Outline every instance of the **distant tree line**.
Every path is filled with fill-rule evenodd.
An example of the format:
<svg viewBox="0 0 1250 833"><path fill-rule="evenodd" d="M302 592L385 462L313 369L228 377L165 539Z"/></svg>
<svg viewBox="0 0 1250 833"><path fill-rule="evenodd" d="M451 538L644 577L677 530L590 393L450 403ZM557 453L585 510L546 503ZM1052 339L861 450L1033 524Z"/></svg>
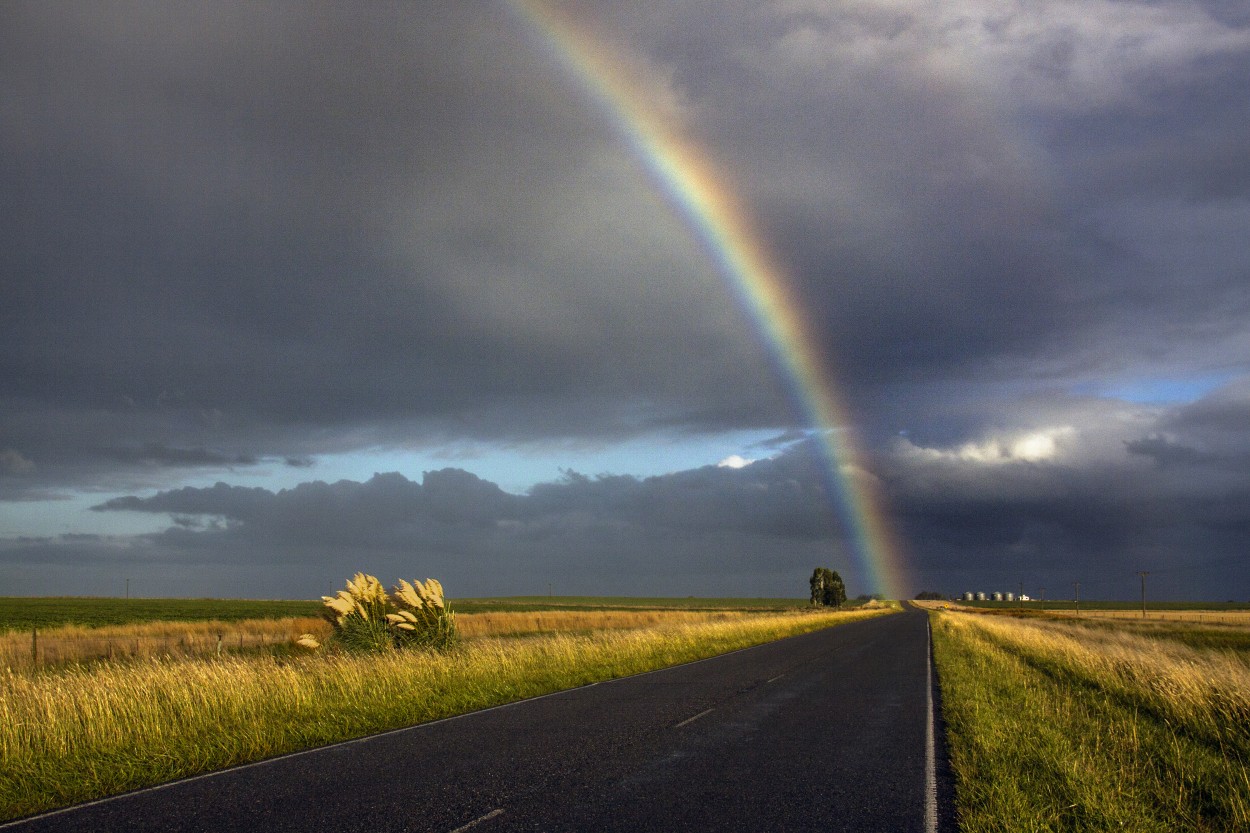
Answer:
<svg viewBox="0 0 1250 833"><path fill-rule="evenodd" d="M917 600L947 600L947 596L939 592L929 591L920 591L914 598Z"/></svg>
<svg viewBox="0 0 1250 833"><path fill-rule="evenodd" d="M811 590L810 600L813 606L824 606L840 608L846 600L845 584L837 572L823 567L817 567L814 571L809 582Z"/></svg>

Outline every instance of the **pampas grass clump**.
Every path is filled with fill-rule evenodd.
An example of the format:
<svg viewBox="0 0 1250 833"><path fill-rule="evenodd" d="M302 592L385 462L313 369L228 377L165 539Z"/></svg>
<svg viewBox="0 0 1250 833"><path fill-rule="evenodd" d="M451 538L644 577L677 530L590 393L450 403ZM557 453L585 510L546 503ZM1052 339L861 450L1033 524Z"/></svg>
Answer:
<svg viewBox="0 0 1250 833"><path fill-rule="evenodd" d="M322 596L326 617L333 627L332 640L349 651L378 653L399 648L422 647L445 649L454 644L458 636L453 613L447 605L441 584L434 579L409 582L401 579L389 595L375 576L358 573L334 596ZM306 648L320 647L315 638L306 634L298 642Z"/></svg>

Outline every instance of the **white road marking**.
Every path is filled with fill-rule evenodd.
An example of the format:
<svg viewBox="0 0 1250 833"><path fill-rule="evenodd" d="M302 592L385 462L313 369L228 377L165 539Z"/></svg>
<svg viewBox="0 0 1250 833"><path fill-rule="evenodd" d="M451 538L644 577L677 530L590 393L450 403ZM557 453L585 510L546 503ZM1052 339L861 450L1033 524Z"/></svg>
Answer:
<svg viewBox="0 0 1250 833"><path fill-rule="evenodd" d="M927 685L926 690L928 709L928 716L926 730L925 793L925 830L929 833L937 833L937 797L935 755L935 716L932 689L931 625L927 625L926 659L927 669Z"/></svg>
<svg viewBox="0 0 1250 833"><path fill-rule="evenodd" d="M483 822L501 815L505 811L502 809L496 809L462 826L450 831L450 833L462 833Z"/></svg>
<svg viewBox="0 0 1250 833"><path fill-rule="evenodd" d="M679 723L674 725L674 729L683 727L714 711L714 708L710 708Z"/></svg>
<svg viewBox="0 0 1250 833"><path fill-rule="evenodd" d="M772 683L780 679L786 675L783 673L772 678L766 681L766 685Z"/></svg>

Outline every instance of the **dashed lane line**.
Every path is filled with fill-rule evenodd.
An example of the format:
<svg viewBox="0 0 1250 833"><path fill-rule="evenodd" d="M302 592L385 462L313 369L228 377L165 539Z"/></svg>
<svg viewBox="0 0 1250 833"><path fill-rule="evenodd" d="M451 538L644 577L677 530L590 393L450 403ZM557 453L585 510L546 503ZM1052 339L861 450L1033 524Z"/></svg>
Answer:
<svg viewBox="0 0 1250 833"><path fill-rule="evenodd" d="M503 814L504 809L498 808L453 830L449 833L464 833L479 824Z"/></svg>
<svg viewBox="0 0 1250 833"><path fill-rule="evenodd" d="M674 725L674 729L683 727L711 713L715 708L710 708Z"/></svg>

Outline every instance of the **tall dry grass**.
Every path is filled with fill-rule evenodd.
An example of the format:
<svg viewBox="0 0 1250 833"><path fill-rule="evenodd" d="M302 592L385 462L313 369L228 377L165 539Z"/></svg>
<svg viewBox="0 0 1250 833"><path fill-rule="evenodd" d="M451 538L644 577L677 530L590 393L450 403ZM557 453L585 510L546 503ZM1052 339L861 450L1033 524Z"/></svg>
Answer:
<svg viewBox="0 0 1250 833"><path fill-rule="evenodd" d="M543 693L648 670L887 612L887 610L756 615L701 622L579 634L555 634L524 639L478 638L445 653L415 650L377 655L238 656L219 659L159 658L143 662L108 663L27 674L6 672L0 679L0 817L13 817L255 759L443 717Z"/></svg>
<svg viewBox="0 0 1250 833"><path fill-rule="evenodd" d="M329 632L329 624L317 617L227 621L191 621L151 622L93 628L68 626L39 630L33 639L30 631L0 633L0 667L26 671L36 664L43 667L103 659L147 659L159 657L184 657L216 655L220 643L223 652L290 643L303 632Z"/></svg>
<svg viewBox="0 0 1250 833"><path fill-rule="evenodd" d="M154 622L92 628L65 626L37 632L38 667L50 667L106 659L139 659L217 656L219 643L224 653L291 644L303 634L312 634L320 643L328 641L332 626L320 616L295 618L230 621ZM752 614L745 611L625 610L586 611L555 610L526 612L508 611L456 615L456 625L462 637L514 636L573 631L616 630L739 619ZM34 666L31 632L0 632L0 667L24 672Z"/></svg>
<svg viewBox="0 0 1250 833"><path fill-rule="evenodd" d="M606 611L568 611L553 610L526 612L507 611L472 614L458 614L457 622L464 637L523 635L527 634L576 631L613 630L643 628L667 625L739 620L754 615L744 611L626 610Z"/></svg>
<svg viewBox="0 0 1250 833"><path fill-rule="evenodd" d="M935 618L934 637L962 830L1250 830L1250 669L1243 658L1231 652L1196 649L1168 640L1071 622L941 613Z"/></svg>
<svg viewBox="0 0 1250 833"><path fill-rule="evenodd" d="M1078 612L1064 611L1062 615L1088 619L1134 620L1138 621L1189 622L1207 624L1222 624L1250 626L1250 611L1242 610L1154 610L1148 609L1143 617L1141 610L1082 610Z"/></svg>

